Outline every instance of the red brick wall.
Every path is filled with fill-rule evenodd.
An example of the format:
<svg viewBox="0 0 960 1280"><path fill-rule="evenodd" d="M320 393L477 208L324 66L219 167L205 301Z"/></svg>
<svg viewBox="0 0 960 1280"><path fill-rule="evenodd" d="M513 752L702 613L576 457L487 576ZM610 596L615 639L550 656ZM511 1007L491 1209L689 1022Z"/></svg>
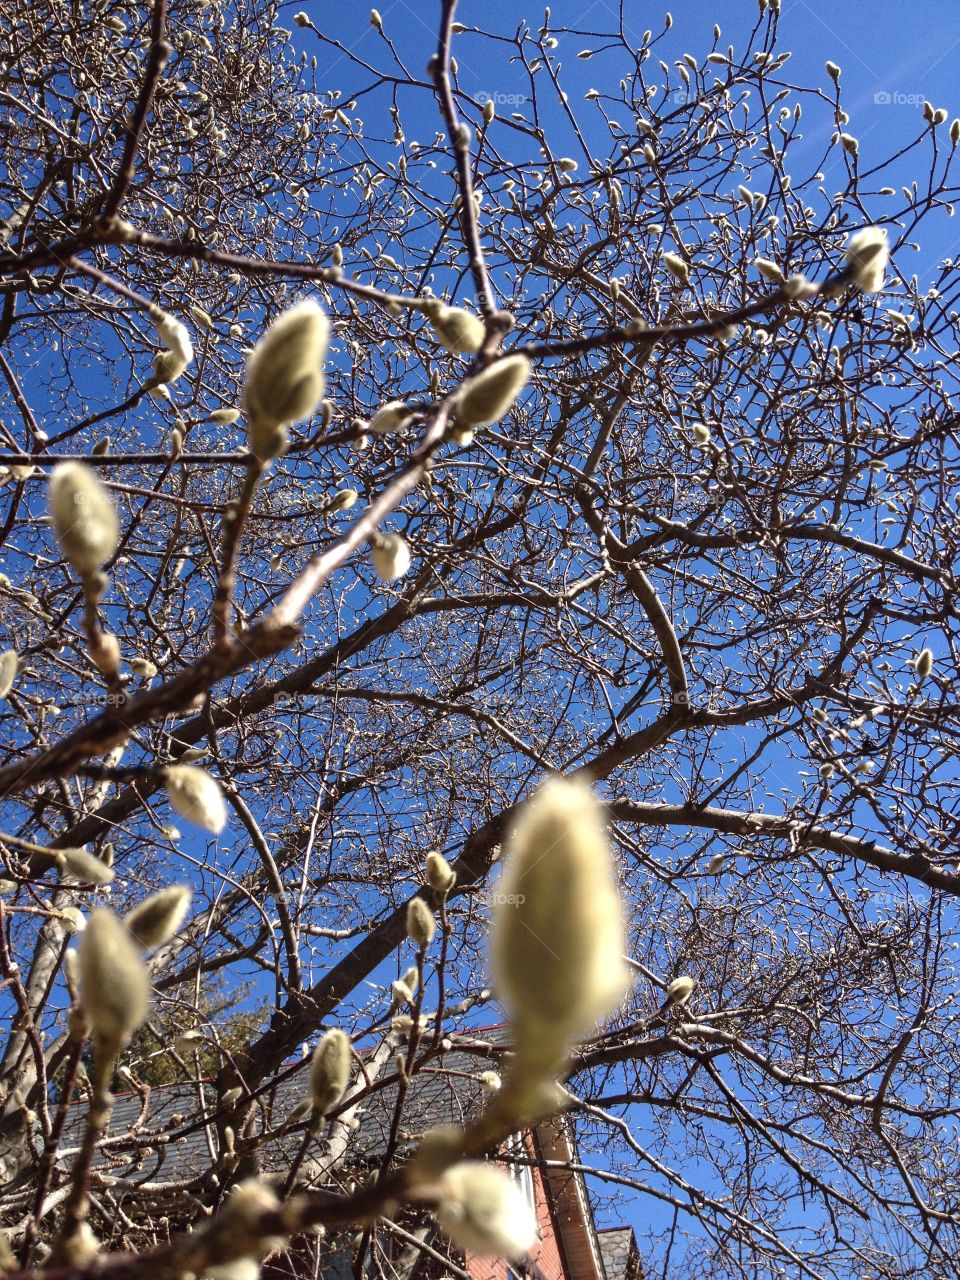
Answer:
<svg viewBox="0 0 960 1280"><path fill-rule="evenodd" d="M572 1280L564 1270L559 1247L550 1213L548 1198L540 1170L532 1167L535 1204L541 1240L530 1252L530 1259L538 1265L546 1280ZM474 1280L504 1280L507 1274L506 1263L501 1259L483 1258L468 1254L464 1267ZM531 1135L524 1134L524 1147L527 1155L535 1159L535 1152Z"/></svg>

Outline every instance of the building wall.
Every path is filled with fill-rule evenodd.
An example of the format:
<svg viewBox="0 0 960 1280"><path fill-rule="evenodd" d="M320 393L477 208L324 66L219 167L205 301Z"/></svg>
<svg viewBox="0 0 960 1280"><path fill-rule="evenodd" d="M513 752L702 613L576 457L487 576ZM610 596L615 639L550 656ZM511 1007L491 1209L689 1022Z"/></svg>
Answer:
<svg viewBox="0 0 960 1280"><path fill-rule="evenodd" d="M541 1172L534 1166L530 1171L532 1178L534 1203L541 1239L529 1255L530 1261L536 1264L543 1280L580 1280L573 1277L565 1270L551 1214L547 1192ZM503 1280L512 1275L503 1259L480 1258L475 1255L466 1255L465 1268L473 1280ZM532 1159L536 1158L532 1135L527 1133L523 1135L523 1147L526 1155Z"/></svg>

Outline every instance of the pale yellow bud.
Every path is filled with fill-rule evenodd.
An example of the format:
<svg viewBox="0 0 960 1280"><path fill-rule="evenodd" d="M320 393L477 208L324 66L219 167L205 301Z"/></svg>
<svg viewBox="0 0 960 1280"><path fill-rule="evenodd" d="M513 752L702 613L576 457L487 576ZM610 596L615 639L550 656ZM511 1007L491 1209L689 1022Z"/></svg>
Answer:
<svg viewBox="0 0 960 1280"><path fill-rule="evenodd" d="M78 573L85 577L99 570L115 553L119 539L119 524L113 502L107 490L94 473L80 462L66 462L58 465L53 471L49 486L49 503L55 531L64 555Z"/></svg>
<svg viewBox="0 0 960 1280"><path fill-rule="evenodd" d="M147 1017L150 990L149 977L133 940L122 922L109 910L98 908L91 912L79 949L79 981L82 1006L98 1037L111 1053L117 1053Z"/></svg>
<svg viewBox="0 0 960 1280"><path fill-rule="evenodd" d="M408 424L413 414L404 400L394 400L382 406L375 414L369 424L369 430L376 434L385 434L400 430Z"/></svg>
<svg viewBox="0 0 960 1280"><path fill-rule="evenodd" d="M174 809L183 817L206 830L216 834L222 831L228 820L224 800L219 785L205 770L192 765L174 765L164 770L164 778L169 798Z"/></svg>
<svg viewBox="0 0 960 1280"><path fill-rule="evenodd" d="M466 383L456 412L459 423L468 427L488 425L498 421L510 408L529 380L532 371L530 362L524 355L512 355L500 360Z"/></svg>
<svg viewBox="0 0 960 1280"><path fill-rule="evenodd" d="M240 416L240 411L235 408L224 408L211 412L210 417L210 421L218 425L229 425L236 421Z"/></svg>
<svg viewBox="0 0 960 1280"><path fill-rule="evenodd" d="M825 64L825 68L828 74L835 82L839 81L841 73L841 69L838 64L828 60Z"/></svg>
<svg viewBox="0 0 960 1280"><path fill-rule="evenodd" d="M839 140L844 150L853 157L857 157L859 150L859 143L857 138L847 133L840 133Z"/></svg>
<svg viewBox="0 0 960 1280"><path fill-rule="evenodd" d="M494 1094L500 1091L502 1087L502 1080L500 1076L496 1071L489 1070L480 1074L479 1079L484 1091L489 1094Z"/></svg>
<svg viewBox="0 0 960 1280"><path fill-rule="evenodd" d="M131 935L143 949L152 949L166 943L177 933L187 914L192 900L192 892L187 886L172 886L147 898L126 916L125 923Z"/></svg>
<svg viewBox="0 0 960 1280"><path fill-rule="evenodd" d="M486 1256L495 1255L519 1260L527 1254L537 1239L537 1223L535 1215L521 1189L504 1170L476 1161L463 1161L447 1169L440 1179L440 1201L435 1215L442 1229L459 1248Z"/></svg>
<svg viewBox="0 0 960 1280"><path fill-rule="evenodd" d="M425 864L425 876L427 884L439 895L446 895L454 886L457 876L445 858L438 851L431 851L426 855Z"/></svg>
<svg viewBox="0 0 960 1280"><path fill-rule="evenodd" d="M688 976L681 976L671 981L666 988L666 1003L674 1007L687 1003L695 986L694 980Z"/></svg>
<svg viewBox="0 0 960 1280"><path fill-rule="evenodd" d="M235 1186L228 1197L218 1219L218 1259L228 1263L239 1258L260 1258L287 1243L284 1238L265 1234L260 1224L264 1216L277 1213L280 1209L280 1201L270 1187L252 1177Z"/></svg>
<svg viewBox="0 0 960 1280"><path fill-rule="evenodd" d="M325 387L323 366L329 338L329 323L325 312L314 299L306 299L283 313L271 326L249 356L243 396L243 406L248 418L249 440L252 451L263 460L277 456L286 443L285 427L312 415L323 398Z"/></svg>
<svg viewBox="0 0 960 1280"><path fill-rule="evenodd" d="M11 691L18 671L18 656L15 650L8 650L0 654L0 699L5 699Z"/></svg>
<svg viewBox="0 0 960 1280"><path fill-rule="evenodd" d="M889 260L889 249L886 229L874 226L864 228L851 237L847 243L845 255L851 270L851 278L856 287L866 293L878 292L883 288L886 268Z"/></svg>
<svg viewBox="0 0 960 1280"><path fill-rule="evenodd" d="M81 882L102 885L111 883L115 877L114 870L82 848L65 848L57 852L57 862L62 872Z"/></svg>
<svg viewBox="0 0 960 1280"><path fill-rule="evenodd" d="M357 489L346 488L333 495L328 504L328 510L331 512L337 512L350 509L355 505L359 497Z"/></svg>
<svg viewBox="0 0 960 1280"><path fill-rule="evenodd" d="M784 273L776 263L768 259L762 258L755 258L754 265L761 275L772 282L778 284L782 284L786 278Z"/></svg>
<svg viewBox="0 0 960 1280"><path fill-rule="evenodd" d="M442 345L448 350L454 353L473 353L479 351L484 341L486 332L484 324L480 318L466 310L441 307L438 312L430 317L432 327Z"/></svg>
<svg viewBox="0 0 960 1280"><path fill-rule="evenodd" d="M373 565L378 576L382 581L388 582L403 577L409 569L411 562L410 548L399 534L389 533L387 534L378 534L371 540Z"/></svg>
<svg viewBox="0 0 960 1280"><path fill-rule="evenodd" d="M314 1050L310 1073L310 1091L314 1109L318 1115L325 1115L341 1101L349 1082L351 1065L351 1047L349 1037L341 1029L333 1029L322 1038Z"/></svg>
<svg viewBox="0 0 960 1280"><path fill-rule="evenodd" d="M383 31L383 24L381 15L377 9L373 8L370 12L370 25L379 31Z"/></svg>
<svg viewBox="0 0 960 1280"><path fill-rule="evenodd" d="M931 674L933 666L933 652L928 648L924 648L917 656L914 663L914 668L918 679L922 680L927 678Z"/></svg>
<svg viewBox="0 0 960 1280"><path fill-rule="evenodd" d="M688 283L690 275L690 268L686 260L678 255L671 252L665 252L662 257L663 263L674 277L683 283Z"/></svg>
<svg viewBox="0 0 960 1280"><path fill-rule="evenodd" d="M512 1016L520 1055L550 1067L564 1059L575 1036L588 1032L614 1009L627 985L624 921L600 807L587 784L577 778L551 778L521 810L506 847L491 936L492 969L497 992Z"/></svg>
<svg viewBox="0 0 960 1280"><path fill-rule="evenodd" d="M422 949L429 947L436 933L436 924L433 916L423 899L416 896L408 904L406 914L406 929L408 937L417 946Z"/></svg>

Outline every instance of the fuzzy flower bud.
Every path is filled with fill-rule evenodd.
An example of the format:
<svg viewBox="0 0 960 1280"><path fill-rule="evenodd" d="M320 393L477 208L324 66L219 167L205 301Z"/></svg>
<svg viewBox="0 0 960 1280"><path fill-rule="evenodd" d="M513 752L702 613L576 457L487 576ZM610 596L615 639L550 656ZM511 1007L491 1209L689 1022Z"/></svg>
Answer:
<svg viewBox="0 0 960 1280"><path fill-rule="evenodd" d="M218 1252L225 1263L241 1258L261 1258L285 1244L285 1238L263 1234L259 1226L263 1215L277 1213L280 1209L280 1202L271 1187L252 1177L236 1185L229 1195L217 1220Z"/></svg>
<svg viewBox="0 0 960 1280"><path fill-rule="evenodd" d="M325 387L323 367L329 336L329 322L325 312L314 299L306 299L284 312L270 327L249 356L242 403L248 418L249 442L252 450L262 461L277 456L286 445L286 426L312 415L323 398Z"/></svg>
<svg viewBox="0 0 960 1280"><path fill-rule="evenodd" d="M417 897L410 900L407 907L406 916L406 929L409 939L417 946L422 949L429 947L436 933L436 926L434 918L427 905L422 898Z"/></svg>
<svg viewBox="0 0 960 1280"><path fill-rule="evenodd" d="M227 823L227 814L220 786L205 770L192 765L175 765L167 768L163 774L169 798L174 809L183 817L213 834L219 834Z"/></svg>
<svg viewBox="0 0 960 1280"><path fill-rule="evenodd" d="M666 988L666 1003L673 1007L680 1006L686 1004L690 997L695 985L694 980L688 976L681 976L671 981Z"/></svg>
<svg viewBox="0 0 960 1280"><path fill-rule="evenodd" d="M77 461L58 464L53 471L49 486L49 503L55 531L64 554L78 574L85 577L99 570L115 553L119 538L119 526L116 511L109 493L92 470Z"/></svg>
<svg viewBox="0 0 960 1280"><path fill-rule="evenodd" d="M377 534L371 541L372 547L372 561L378 577L383 581L388 582L403 577L409 569L411 562L410 550L404 539L397 533Z"/></svg>
<svg viewBox="0 0 960 1280"><path fill-rule="evenodd" d="M663 263L674 277L683 283L688 283L690 275L690 268L686 260L676 254L669 252L665 252L662 257Z"/></svg>
<svg viewBox="0 0 960 1280"><path fill-rule="evenodd" d="M446 895L453 887L457 879L456 874L442 855L436 851L431 851L426 855L425 864L425 876L427 884L439 895Z"/></svg>
<svg viewBox="0 0 960 1280"><path fill-rule="evenodd" d="M440 306L430 317L430 323L440 342L449 351L455 353L473 353L479 351L485 337L485 326L479 317L463 309Z"/></svg>
<svg viewBox="0 0 960 1280"><path fill-rule="evenodd" d="M879 227L866 227L851 237L847 244L845 258L851 269L851 278L856 287L866 293L878 292L883 288L885 272L889 257L888 239L886 229Z"/></svg>
<svg viewBox="0 0 960 1280"><path fill-rule="evenodd" d="M65 848L57 852L57 862L62 872L81 882L102 885L109 884L115 877L114 871L106 864L82 848Z"/></svg>
<svg viewBox="0 0 960 1280"><path fill-rule="evenodd" d="M489 1094L494 1094L500 1091L502 1087L502 1080L500 1076L496 1071L490 1070L480 1073L479 1080L485 1092Z"/></svg>
<svg viewBox="0 0 960 1280"><path fill-rule="evenodd" d="M517 1259L524 1257L537 1240L537 1224L535 1216L521 1190L505 1171L477 1161L463 1161L448 1168L440 1180L441 1198L436 1213L439 1225L459 1248L485 1255L494 1255Z"/></svg>
<svg viewBox="0 0 960 1280"><path fill-rule="evenodd" d="M315 1112L319 1115L324 1116L341 1101L349 1082L351 1063L351 1047L349 1038L341 1029L334 1029L327 1033L316 1046L313 1055L310 1073L310 1092Z"/></svg>
<svg viewBox="0 0 960 1280"><path fill-rule="evenodd" d="M18 671L18 656L16 651L11 649L0 654L0 699L5 699L11 691Z"/></svg>
<svg viewBox="0 0 960 1280"><path fill-rule="evenodd" d="M773 283L778 284L782 284L785 280L785 275L781 268L774 262L768 259L759 257L755 259L753 264L761 275Z"/></svg>
<svg viewBox="0 0 960 1280"><path fill-rule="evenodd" d="M240 417L240 411L235 408L224 408L211 412L210 417L210 421L218 425L228 425L234 423Z"/></svg>
<svg viewBox="0 0 960 1280"><path fill-rule="evenodd" d="M626 987L624 919L599 805L586 782L556 777L545 783L522 810L507 843L491 937L492 967L497 992L513 1017L520 1055L548 1067L563 1060L574 1037L590 1030L615 1007Z"/></svg>
<svg viewBox="0 0 960 1280"><path fill-rule="evenodd" d="M117 1053L147 1017L150 990L149 977L132 938L121 921L110 910L99 908L91 912L79 949L79 981L82 1006L97 1035L110 1052Z"/></svg>
<svg viewBox="0 0 960 1280"><path fill-rule="evenodd" d="M393 400L382 406L375 414L369 424L370 431L376 434L385 434L400 430L409 423L412 414L406 402L402 400Z"/></svg>
<svg viewBox="0 0 960 1280"><path fill-rule="evenodd" d="M524 355L512 355L501 360L466 382L457 411L457 418L460 424L468 426L478 426L489 425L499 420L510 408L529 380L532 372L530 362Z"/></svg>
<svg viewBox="0 0 960 1280"><path fill-rule="evenodd" d="M914 668L918 679L922 680L927 678L931 674L933 666L933 655L932 650L928 648L924 648L917 656L914 662Z"/></svg>
<svg viewBox="0 0 960 1280"><path fill-rule="evenodd" d="M359 499L359 495L357 489L347 488L336 492L329 501L328 506L328 511L333 512L337 512L347 510L353 507Z"/></svg>
<svg viewBox="0 0 960 1280"><path fill-rule="evenodd" d="M193 358L193 349L188 330L182 323L160 309L155 307L151 312L157 334L166 349L157 354L153 363L154 377L157 382L165 385L176 380L185 370Z"/></svg>
<svg viewBox="0 0 960 1280"><path fill-rule="evenodd" d="M131 935L143 949L152 949L166 943L177 933L187 914L192 900L192 891L186 886L179 885L168 888L148 897L126 916L125 923Z"/></svg>

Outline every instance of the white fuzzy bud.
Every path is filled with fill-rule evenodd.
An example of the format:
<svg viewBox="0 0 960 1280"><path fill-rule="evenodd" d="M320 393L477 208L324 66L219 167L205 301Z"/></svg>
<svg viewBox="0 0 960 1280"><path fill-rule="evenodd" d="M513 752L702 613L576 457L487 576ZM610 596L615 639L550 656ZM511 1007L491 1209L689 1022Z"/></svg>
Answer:
<svg viewBox="0 0 960 1280"><path fill-rule="evenodd" d="M574 1038L591 1029L616 1006L627 985L624 920L600 806L585 782L557 777L548 781L522 809L507 842L491 937L492 968L497 992L512 1016L520 1054L550 1067L564 1059Z"/></svg>
<svg viewBox="0 0 960 1280"><path fill-rule="evenodd" d="M673 1007L680 1006L686 1004L690 997L695 985L694 980L688 976L682 976L674 979L669 983L666 989L666 1003Z"/></svg>
<svg viewBox="0 0 960 1280"><path fill-rule="evenodd" d="M489 1094L494 1094L500 1091L502 1087L502 1080L500 1076L496 1071L490 1070L480 1073L479 1080L485 1092Z"/></svg>
<svg viewBox="0 0 960 1280"><path fill-rule="evenodd" d="M347 488L336 492L329 501L327 509L331 512L337 512L347 510L353 507L359 499L359 495L357 489Z"/></svg>
<svg viewBox="0 0 960 1280"><path fill-rule="evenodd" d="M211 412L210 417L210 421L218 425L228 425L237 421L240 416L240 411L235 408L224 408Z"/></svg>
<svg viewBox="0 0 960 1280"><path fill-rule="evenodd" d="M85 577L99 570L115 553L119 539L119 524L113 502L107 490L92 470L78 462L64 462L54 468L49 485L49 503L55 531L63 553L78 574Z"/></svg>
<svg viewBox="0 0 960 1280"><path fill-rule="evenodd" d="M422 898L417 897L410 900L407 907L406 916L406 929L408 937L417 947L424 949L430 946L436 932L436 924L433 916L427 905Z"/></svg>
<svg viewBox="0 0 960 1280"><path fill-rule="evenodd" d="M192 899L192 892L187 886L172 886L145 899L125 917L125 923L131 935L143 949L151 949L163 945L177 933L189 910Z"/></svg>
<svg viewBox="0 0 960 1280"><path fill-rule="evenodd" d="M412 417L411 410L404 400L393 400L379 408L369 423L369 430L376 434L385 434L401 430L408 424Z"/></svg>
<svg viewBox="0 0 960 1280"><path fill-rule="evenodd" d="M104 885L111 883L115 877L114 871L106 864L82 848L65 848L57 852L57 862L61 870L80 882Z"/></svg>
<svg viewBox="0 0 960 1280"><path fill-rule="evenodd" d="M403 577L409 569L411 562L410 548L399 534L389 533L387 534L378 534L371 540L373 565L378 576L382 581L388 582Z"/></svg>
<svg viewBox="0 0 960 1280"><path fill-rule="evenodd" d="M174 381L183 373L193 358L193 347L188 330L182 323L158 308L153 308L151 312L159 338L167 349L158 353L153 362L155 380L164 385Z"/></svg>
<svg viewBox="0 0 960 1280"><path fill-rule="evenodd" d="M173 808L183 817L213 834L219 834L226 825L227 815L223 795L217 782L203 769L189 765L174 765L164 770L164 779L168 795Z"/></svg>
<svg viewBox="0 0 960 1280"><path fill-rule="evenodd" d="M722 871L725 864L725 856L721 853L717 853L711 857L707 864L706 870L709 875L718 875Z"/></svg>
<svg viewBox="0 0 960 1280"><path fill-rule="evenodd" d="M506 357L466 382L457 410L458 423L469 427L489 425L498 421L510 408L528 382L532 371L530 361L521 354Z"/></svg>
<svg viewBox="0 0 960 1280"><path fill-rule="evenodd" d="M430 317L430 323L440 342L449 351L455 353L475 353L481 348L486 334L485 326L480 318L468 311L440 306Z"/></svg>
<svg viewBox="0 0 960 1280"><path fill-rule="evenodd" d="M754 260L754 265L760 274L772 282L778 284L783 284L786 278L784 273L780 267L774 262L768 259L759 257Z"/></svg>
<svg viewBox="0 0 960 1280"><path fill-rule="evenodd" d="M0 699L5 699L11 691L18 671L18 656L16 651L11 649L0 654Z"/></svg>
<svg viewBox="0 0 960 1280"><path fill-rule="evenodd" d="M306 299L285 312L273 323L249 356L242 404L247 415L250 447L257 457L265 461L278 455L286 445L286 427L312 415L323 398L325 387L323 366L329 339L329 322L325 312L314 299Z"/></svg>
<svg viewBox="0 0 960 1280"><path fill-rule="evenodd" d="M446 895L453 887L456 881L456 874L450 866L446 859L437 851L431 851L426 855L425 864L425 878L427 883L437 894Z"/></svg>
<svg viewBox="0 0 960 1280"><path fill-rule="evenodd" d="M856 287L866 293L879 292L883 287L886 268L889 260L889 253L887 233L883 227L865 227L851 237L847 243L845 257L851 269L851 278Z"/></svg>
<svg viewBox="0 0 960 1280"><path fill-rule="evenodd" d="M150 990L149 977L133 940L122 922L109 910L99 908L91 912L79 949L79 986L82 1006L98 1037L111 1053L118 1052L147 1017Z"/></svg>
<svg viewBox="0 0 960 1280"><path fill-rule="evenodd" d="M447 1169L440 1180L441 1197L436 1213L439 1225L459 1248L487 1256L493 1255L519 1259L526 1255L537 1239L536 1217L519 1187L505 1171L481 1162L463 1161Z"/></svg>
<svg viewBox="0 0 960 1280"><path fill-rule="evenodd" d="M674 277L683 283L688 283L690 275L690 267L686 260L678 255L671 252L665 252L662 257L663 263Z"/></svg>
<svg viewBox="0 0 960 1280"><path fill-rule="evenodd" d="M934 660L932 651L928 648L924 648L917 656L914 662L914 668L918 679L922 680L927 678L931 674Z"/></svg>
<svg viewBox="0 0 960 1280"><path fill-rule="evenodd" d="M313 1053L310 1075L310 1091L315 1113L325 1115L341 1101L349 1082L351 1065L351 1047L349 1038L341 1029L333 1029L320 1040Z"/></svg>

